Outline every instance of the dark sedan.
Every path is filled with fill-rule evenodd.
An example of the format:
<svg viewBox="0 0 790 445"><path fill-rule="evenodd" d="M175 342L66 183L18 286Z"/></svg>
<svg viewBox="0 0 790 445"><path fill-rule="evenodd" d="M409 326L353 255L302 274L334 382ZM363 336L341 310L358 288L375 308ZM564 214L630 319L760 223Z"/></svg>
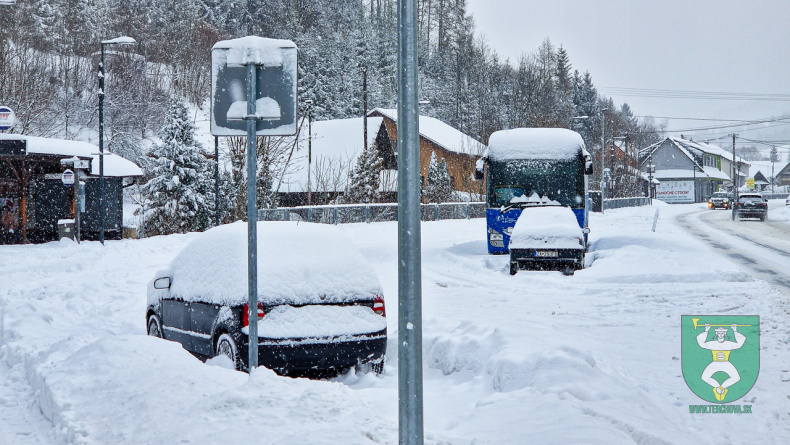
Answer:
<svg viewBox="0 0 790 445"><path fill-rule="evenodd" d="M387 340L385 310L382 290L375 273L355 247L334 227L325 225L266 222L258 225L258 358L259 364L282 374L305 374L318 371L340 371L363 364L377 372L382 372ZM148 285L147 334L181 343L189 351L203 359L219 356L226 356L237 369L248 370L249 324L247 306L246 224L238 223L212 229L201 235L178 255L167 270L160 271Z"/></svg>
<svg viewBox="0 0 790 445"><path fill-rule="evenodd" d="M768 214L768 207L767 200L757 193L742 193L738 198L733 207L735 213L740 219L747 218L755 218L761 221L766 221Z"/></svg>

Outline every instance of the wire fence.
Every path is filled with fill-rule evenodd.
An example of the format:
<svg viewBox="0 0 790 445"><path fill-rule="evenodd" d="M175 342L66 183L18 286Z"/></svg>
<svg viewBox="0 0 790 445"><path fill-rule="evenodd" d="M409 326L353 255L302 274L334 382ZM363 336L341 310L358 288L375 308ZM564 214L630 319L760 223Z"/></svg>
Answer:
<svg viewBox="0 0 790 445"><path fill-rule="evenodd" d="M292 207L272 209L258 209L258 221L300 221L331 224L343 224L347 223L397 221L398 217L398 203L383 203L381 204L366 204L308 206ZM421 204L421 221L433 221L453 219L460 219L481 218L485 217L486 204L482 202L466 202L458 203Z"/></svg>

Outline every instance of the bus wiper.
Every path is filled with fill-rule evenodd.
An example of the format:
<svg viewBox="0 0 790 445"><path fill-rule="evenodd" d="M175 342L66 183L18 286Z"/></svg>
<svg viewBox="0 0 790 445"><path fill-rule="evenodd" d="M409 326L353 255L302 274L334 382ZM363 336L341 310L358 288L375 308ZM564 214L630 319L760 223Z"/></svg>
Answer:
<svg viewBox="0 0 790 445"><path fill-rule="evenodd" d="M516 202L508 205L500 209L500 214L503 214L508 211L515 208L524 207L529 203L525 202Z"/></svg>

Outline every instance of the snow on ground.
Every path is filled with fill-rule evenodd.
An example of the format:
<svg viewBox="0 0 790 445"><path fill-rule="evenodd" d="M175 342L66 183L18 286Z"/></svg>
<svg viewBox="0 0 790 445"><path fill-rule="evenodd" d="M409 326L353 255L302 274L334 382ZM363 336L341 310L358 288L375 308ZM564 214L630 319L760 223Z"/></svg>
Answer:
<svg viewBox="0 0 790 445"><path fill-rule="evenodd" d="M736 263L686 233L674 220L675 215L704 210L703 205L657 205L652 207L620 209L592 215L591 251L587 258L588 268L568 278L557 272L508 272L508 257L486 254L484 219L429 222L422 225L425 438L429 444L577 443L789 443L788 402L790 395L790 321L786 293L752 277ZM224 368L221 361L199 362L177 344L145 336L146 282L198 234L77 245L69 241L27 246L0 246L0 443L28 445L56 443L105 444L240 443L253 438L261 443L361 444L398 442L397 359L397 223L340 225L375 268L385 292L390 338L388 359L383 376L353 372L331 380L291 379L260 368L250 376ZM738 404L753 404L753 414L689 414L689 405L706 404L688 389L681 372L680 316L696 314L761 315L761 371L755 387ZM651 231L655 210L661 210L656 232ZM769 215L778 222L782 208Z"/></svg>

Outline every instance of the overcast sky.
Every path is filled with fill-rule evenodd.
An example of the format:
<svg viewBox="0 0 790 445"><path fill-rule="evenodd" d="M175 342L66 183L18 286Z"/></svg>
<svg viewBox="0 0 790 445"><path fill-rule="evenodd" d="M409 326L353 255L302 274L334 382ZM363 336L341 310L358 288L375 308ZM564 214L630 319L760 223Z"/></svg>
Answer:
<svg viewBox="0 0 790 445"><path fill-rule="evenodd" d="M568 53L574 69L589 71L600 92L614 99L618 106L627 101L636 114L688 118L757 119L790 114L790 0L669 0L651 1L629 0L467 0L469 11L474 17L477 31L501 57L516 61L521 53L532 54L546 37L556 46L562 45ZM736 93L785 94L788 101L763 101L684 99L629 96L617 93L609 88L622 88ZM761 133L761 137L790 138L790 119ZM685 129L709 126L710 122L687 120L669 120L670 129ZM732 133L732 128L714 133ZM744 135L755 134L744 129Z"/></svg>

